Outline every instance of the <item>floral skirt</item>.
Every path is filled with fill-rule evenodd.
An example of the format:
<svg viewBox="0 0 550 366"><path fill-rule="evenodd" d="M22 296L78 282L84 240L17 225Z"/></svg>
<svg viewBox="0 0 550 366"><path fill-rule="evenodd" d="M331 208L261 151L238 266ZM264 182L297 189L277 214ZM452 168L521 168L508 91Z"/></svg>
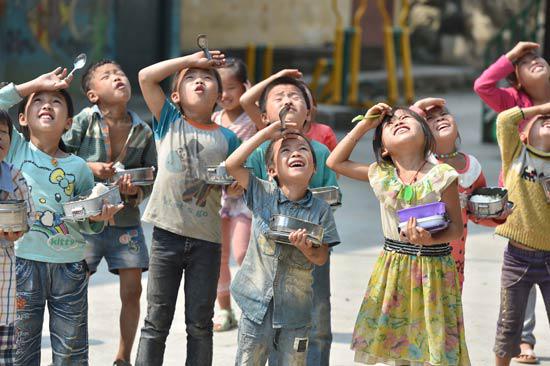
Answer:
<svg viewBox="0 0 550 366"><path fill-rule="evenodd" d="M439 257L415 256L393 252L383 251L378 259L370 279L366 293L358 315L353 336L352 349L356 352L355 361L367 364L386 363L392 365L470 365L465 339L461 296L455 263L450 255Z"/></svg>

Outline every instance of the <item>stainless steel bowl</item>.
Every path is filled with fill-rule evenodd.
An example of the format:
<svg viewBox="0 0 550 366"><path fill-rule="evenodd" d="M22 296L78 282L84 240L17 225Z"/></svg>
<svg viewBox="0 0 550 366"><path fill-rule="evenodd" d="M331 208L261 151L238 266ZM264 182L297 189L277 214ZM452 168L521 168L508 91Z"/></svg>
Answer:
<svg viewBox="0 0 550 366"><path fill-rule="evenodd" d="M206 175L206 183L213 185L231 185L236 180L228 173L224 164L218 164L220 165L207 166ZM252 168L246 167L248 170Z"/></svg>
<svg viewBox="0 0 550 366"><path fill-rule="evenodd" d="M334 209L339 207L343 204L341 203L342 195L340 189L336 186L330 186L326 187L323 187L311 189L313 196L325 201Z"/></svg>
<svg viewBox="0 0 550 366"><path fill-rule="evenodd" d="M150 185L154 183L155 177L155 167L145 167L141 168L127 169L117 170L115 174L111 179L111 182L115 182L119 179L123 177L124 175L129 174L131 178L132 184L139 186Z"/></svg>
<svg viewBox="0 0 550 366"><path fill-rule="evenodd" d="M289 234L299 229L306 229L309 239L311 240L314 247L319 247L322 243L324 228L320 225L316 224L300 219L283 215L273 215L270 220L269 227L268 238L282 244L291 244L289 238Z"/></svg>
<svg viewBox="0 0 550 366"><path fill-rule="evenodd" d="M91 195L92 191L89 191L82 195L73 198L69 201L63 204L64 211L65 215L64 220L79 221L100 214L102 211L103 204L105 200L112 205L119 205L122 201L119 189L117 185L110 185L108 191L93 198L87 198Z"/></svg>
<svg viewBox="0 0 550 366"><path fill-rule="evenodd" d="M27 211L27 207L25 201L21 200L7 200L5 201L0 201L0 229L4 231L19 232L24 232L28 231Z"/></svg>
<svg viewBox="0 0 550 366"><path fill-rule="evenodd" d="M469 198L467 204L468 212L479 218L489 218L498 217L508 205L508 191L503 188L491 187L477 188ZM491 197L495 197L494 199L487 202L472 202L472 196L477 195Z"/></svg>
<svg viewBox="0 0 550 366"><path fill-rule="evenodd" d="M546 197L547 202L550 203L550 175L549 177L545 177L541 178L541 183L543 187Z"/></svg>

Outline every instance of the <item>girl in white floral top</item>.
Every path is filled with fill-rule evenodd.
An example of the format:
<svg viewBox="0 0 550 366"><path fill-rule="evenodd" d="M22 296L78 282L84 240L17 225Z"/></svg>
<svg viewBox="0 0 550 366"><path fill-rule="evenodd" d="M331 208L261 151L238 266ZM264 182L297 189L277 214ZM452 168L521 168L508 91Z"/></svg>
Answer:
<svg viewBox="0 0 550 366"><path fill-rule="evenodd" d="M363 119L337 146L327 161L327 165L339 174L364 181L369 181L380 203L382 228L385 238L384 249L381 253L374 268L357 320L353 337L352 347L355 351L355 361L367 364L385 363L391 365L470 365L465 339L462 312L461 298L456 267L452 258L449 242L460 237L463 228L457 184L458 173L447 164L433 165L427 160L434 146L433 136L425 120L414 112L406 108L392 108L381 102L369 110ZM397 210L439 201L444 202L450 223L446 230L432 234L418 226L415 217L409 220L405 229L399 231ZM361 137L370 129L375 129L373 144L377 162L370 164L360 163L349 160L351 153Z"/></svg>

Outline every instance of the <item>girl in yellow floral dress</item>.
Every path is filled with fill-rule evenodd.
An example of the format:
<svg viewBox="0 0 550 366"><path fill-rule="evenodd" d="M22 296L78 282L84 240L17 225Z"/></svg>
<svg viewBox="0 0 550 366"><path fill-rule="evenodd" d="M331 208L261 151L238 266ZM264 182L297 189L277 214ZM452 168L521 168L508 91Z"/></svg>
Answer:
<svg viewBox="0 0 550 366"><path fill-rule="evenodd" d="M405 108L391 108L382 102L369 110L361 122L340 142L327 160L327 165L338 173L358 180L369 181L376 196L380 201L382 228L385 238L384 248L375 265L356 323L352 345L355 352L355 361L367 364L385 363L392 365L470 365L465 340L461 297L457 273L449 242L460 237L463 228L458 191L457 172L447 164L434 165L428 162L428 156L433 148L434 140L426 121L412 110ZM399 220L396 213L400 209L439 201L444 202L450 222L445 230L432 234L416 225L416 219L411 218L403 231L398 229ZM377 162L372 164L357 163L348 159L359 139L368 131L375 128L373 146Z"/></svg>

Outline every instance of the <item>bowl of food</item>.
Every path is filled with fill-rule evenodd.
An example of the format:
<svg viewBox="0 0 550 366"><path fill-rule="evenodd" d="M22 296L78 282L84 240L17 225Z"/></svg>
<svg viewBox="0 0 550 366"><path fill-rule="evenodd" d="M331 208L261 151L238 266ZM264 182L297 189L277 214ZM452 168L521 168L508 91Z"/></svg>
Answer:
<svg viewBox="0 0 550 366"><path fill-rule="evenodd" d="M97 183L93 189L79 196L75 197L63 204L64 213L65 215L63 219L73 221L80 221L99 214L102 212L104 202L114 205L119 205L122 201L119 189L117 185L105 185L101 183Z"/></svg>
<svg viewBox="0 0 550 366"><path fill-rule="evenodd" d="M446 212L446 207L444 202L434 202L432 203L420 205L397 211L400 223L398 224L400 231L405 229L410 218L414 217L417 221L417 226L423 228L431 233L434 233L446 229L449 222Z"/></svg>
<svg viewBox="0 0 550 366"><path fill-rule="evenodd" d="M315 224L305 220L283 215L273 215L270 219L269 225L268 238L273 240L278 243L292 245L289 239L289 234L299 229L305 229L308 237L311 241L314 247L319 247L322 243L324 229L321 225Z"/></svg>
<svg viewBox="0 0 550 366"><path fill-rule="evenodd" d="M499 217L506 208L512 206L508 201L508 192L506 189L497 187L485 187L483 188L479 188L472 192L468 200L467 207L468 212L479 218L492 218Z"/></svg>
<svg viewBox="0 0 550 366"><path fill-rule="evenodd" d="M328 187L323 187L311 189L313 196L325 201L334 209L339 207L343 204L341 203L342 195L340 189L336 186L326 186Z"/></svg>
<svg viewBox="0 0 550 366"><path fill-rule="evenodd" d="M6 200L4 201L0 201L0 229L5 232L24 232L28 231L27 210L27 206L25 200Z"/></svg>
<svg viewBox="0 0 550 366"><path fill-rule="evenodd" d="M550 176L546 177L542 177L540 180L544 190L546 197L547 202L550 203Z"/></svg>
<svg viewBox="0 0 550 366"><path fill-rule="evenodd" d="M155 179L155 167L151 166L152 167L146 167L130 169L117 169L114 176L111 178L111 182L115 182L127 174L130 175L131 181L133 185L139 186L152 185Z"/></svg>

